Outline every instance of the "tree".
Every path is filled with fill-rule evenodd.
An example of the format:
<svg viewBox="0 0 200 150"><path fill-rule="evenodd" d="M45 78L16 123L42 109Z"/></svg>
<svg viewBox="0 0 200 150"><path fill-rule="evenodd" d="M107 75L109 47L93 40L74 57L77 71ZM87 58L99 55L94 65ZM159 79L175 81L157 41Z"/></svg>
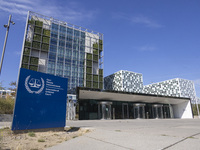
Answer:
<svg viewBox="0 0 200 150"><path fill-rule="evenodd" d="M1 80L0 82L0 90L5 90L5 86L4 88Z"/></svg>
<svg viewBox="0 0 200 150"><path fill-rule="evenodd" d="M16 81L11 81L9 85L12 87L8 88L10 90L15 92L10 94L15 97L16 95L17 88Z"/></svg>

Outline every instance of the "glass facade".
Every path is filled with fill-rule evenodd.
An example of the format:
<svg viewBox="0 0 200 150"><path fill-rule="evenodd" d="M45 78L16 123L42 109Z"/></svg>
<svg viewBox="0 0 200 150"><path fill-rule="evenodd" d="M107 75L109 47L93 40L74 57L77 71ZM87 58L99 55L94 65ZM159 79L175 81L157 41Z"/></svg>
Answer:
<svg viewBox="0 0 200 150"><path fill-rule="evenodd" d="M130 102L122 101L112 101L86 100L79 100L79 119L82 120L102 119L156 119L161 118L159 119L166 118L173 118L173 114L171 105L167 104L139 103Z"/></svg>
<svg viewBox="0 0 200 150"><path fill-rule="evenodd" d="M29 12L28 16L24 42L22 58L21 63L21 67L32 70L55 75L58 76L68 78L68 94L75 94L76 87L86 87L90 88L103 89L103 34L86 29L79 26L74 25L45 16L33 12Z"/></svg>

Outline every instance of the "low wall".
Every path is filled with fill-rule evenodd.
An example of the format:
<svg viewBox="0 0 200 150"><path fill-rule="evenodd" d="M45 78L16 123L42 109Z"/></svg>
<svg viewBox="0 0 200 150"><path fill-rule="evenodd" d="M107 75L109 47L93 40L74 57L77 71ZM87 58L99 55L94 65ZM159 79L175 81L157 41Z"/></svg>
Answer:
<svg viewBox="0 0 200 150"><path fill-rule="evenodd" d="M0 114L0 122L12 122L13 118L13 114Z"/></svg>

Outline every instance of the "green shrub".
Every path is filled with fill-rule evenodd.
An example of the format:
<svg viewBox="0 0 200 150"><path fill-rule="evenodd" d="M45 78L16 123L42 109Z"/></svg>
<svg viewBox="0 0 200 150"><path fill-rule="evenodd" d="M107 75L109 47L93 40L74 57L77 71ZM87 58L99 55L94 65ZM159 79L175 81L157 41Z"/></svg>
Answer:
<svg viewBox="0 0 200 150"><path fill-rule="evenodd" d="M40 49L40 42L35 42L34 40L32 47L38 49Z"/></svg>
<svg viewBox="0 0 200 150"><path fill-rule="evenodd" d="M103 44L103 42L100 38L99 40L99 43L102 44Z"/></svg>
<svg viewBox="0 0 200 150"><path fill-rule="evenodd" d="M38 67L36 66L34 66L30 65L29 68L30 70L37 71Z"/></svg>
<svg viewBox="0 0 200 150"><path fill-rule="evenodd" d="M0 114L13 114L13 112L15 100L9 97L6 99L0 98Z"/></svg>
<svg viewBox="0 0 200 150"><path fill-rule="evenodd" d="M26 64L22 64L21 68L23 68L28 69L28 65Z"/></svg>
<svg viewBox="0 0 200 150"><path fill-rule="evenodd" d="M49 44L46 44L42 43L42 50L48 51L49 49Z"/></svg>
<svg viewBox="0 0 200 150"><path fill-rule="evenodd" d="M94 43L93 46L93 48L98 49L98 43Z"/></svg>
<svg viewBox="0 0 200 150"><path fill-rule="evenodd" d="M23 56L22 63L25 64L23 63L27 64L29 61L29 56Z"/></svg>
<svg viewBox="0 0 200 150"><path fill-rule="evenodd" d="M40 27L35 27L34 32L40 34L42 33L42 28Z"/></svg>
<svg viewBox="0 0 200 150"><path fill-rule="evenodd" d="M98 54L98 50L97 49L93 49L93 54L99 55Z"/></svg>
<svg viewBox="0 0 200 150"><path fill-rule="evenodd" d="M87 59L92 60L92 54L87 53Z"/></svg>
<svg viewBox="0 0 200 150"><path fill-rule="evenodd" d="M31 47L31 42L27 41L25 41L25 46L27 47Z"/></svg>
<svg viewBox="0 0 200 150"><path fill-rule="evenodd" d="M31 137L35 137L36 136L34 132L30 132L27 134Z"/></svg>
<svg viewBox="0 0 200 150"><path fill-rule="evenodd" d="M100 82L103 82L103 76L100 76L99 79Z"/></svg>
<svg viewBox="0 0 200 150"><path fill-rule="evenodd" d="M93 82L93 88L96 88L97 90L98 86L98 82Z"/></svg>
<svg viewBox="0 0 200 150"><path fill-rule="evenodd" d="M50 38L48 37L43 36L42 38L42 42L45 43L49 44L49 42Z"/></svg>
<svg viewBox="0 0 200 150"><path fill-rule="evenodd" d="M103 89L103 83L101 82L99 82L99 88L102 89Z"/></svg>
<svg viewBox="0 0 200 150"><path fill-rule="evenodd" d="M91 88L91 84L92 82L91 81L87 81L86 83L86 87Z"/></svg>
<svg viewBox="0 0 200 150"><path fill-rule="evenodd" d="M98 61L98 55L94 55L93 57L93 61Z"/></svg>
<svg viewBox="0 0 200 150"><path fill-rule="evenodd" d="M24 48L24 53L22 54L26 55L30 55L30 48Z"/></svg>
<svg viewBox="0 0 200 150"><path fill-rule="evenodd" d="M87 66L93 67L92 66L92 61L88 60L87 61Z"/></svg>
<svg viewBox="0 0 200 150"><path fill-rule="evenodd" d="M33 40L36 41L41 41L41 35L35 34L34 35Z"/></svg>
<svg viewBox="0 0 200 150"><path fill-rule="evenodd" d="M36 22L32 19L28 21L28 23L34 25L35 23Z"/></svg>
<svg viewBox="0 0 200 150"><path fill-rule="evenodd" d="M50 30L44 29L43 30L43 34L46 36L50 36Z"/></svg>
<svg viewBox="0 0 200 150"><path fill-rule="evenodd" d="M197 106L196 104L192 104L192 110L194 115L198 115ZM200 109L200 104L198 106Z"/></svg>
<svg viewBox="0 0 200 150"><path fill-rule="evenodd" d="M30 60L30 64L34 65L38 65L38 60L40 60L36 57L31 57Z"/></svg>
<svg viewBox="0 0 200 150"><path fill-rule="evenodd" d="M43 22L38 20L36 20L35 23L36 26L38 26L42 27L43 26Z"/></svg>
<svg viewBox="0 0 200 150"><path fill-rule="evenodd" d="M100 44L99 47L100 50L103 50L103 45Z"/></svg>
<svg viewBox="0 0 200 150"><path fill-rule="evenodd" d="M93 75L93 81L99 82L98 81L98 75Z"/></svg>
<svg viewBox="0 0 200 150"><path fill-rule="evenodd" d="M88 67L86 69L86 73L87 73L91 74L92 72L92 68Z"/></svg>
<svg viewBox="0 0 200 150"><path fill-rule="evenodd" d="M103 77L103 69L99 69L99 75L102 75Z"/></svg>
<svg viewBox="0 0 200 150"><path fill-rule="evenodd" d="M92 75L91 74L87 74L86 76L86 80L87 80L91 81L92 79Z"/></svg>
<svg viewBox="0 0 200 150"><path fill-rule="evenodd" d="M43 139L38 139L38 142L45 142L45 140Z"/></svg>

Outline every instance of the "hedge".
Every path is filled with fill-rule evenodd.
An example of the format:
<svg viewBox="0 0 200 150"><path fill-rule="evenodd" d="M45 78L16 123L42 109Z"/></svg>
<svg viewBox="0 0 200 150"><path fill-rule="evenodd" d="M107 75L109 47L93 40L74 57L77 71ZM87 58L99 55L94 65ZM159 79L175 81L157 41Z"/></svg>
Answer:
<svg viewBox="0 0 200 150"><path fill-rule="evenodd" d="M9 97L9 98L6 99L0 98L0 114L13 114L13 112L15 100Z"/></svg>
<svg viewBox="0 0 200 150"><path fill-rule="evenodd" d="M38 26L42 27L43 26L43 22L38 20L36 20L35 23L36 26Z"/></svg>
<svg viewBox="0 0 200 150"><path fill-rule="evenodd" d="M40 27L35 27L34 32L40 34L42 33L42 28Z"/></svg>
<svg viewBox="0 0 200 150"><path fill-rule="evenodd" d="M36 42L34 41L32 45L33 48L40 49L40 42Z"/></svg>
<svg viewBox="0 0 200 150"><path fill-rule="evenodd" d="M48 36L50 36L50 30L44 29L43 30L43 35Z"/></svg>
<svg viewBox="0 0 200 150"><path fill-rule="evenodd" d="M87 53L87 59L92 60L92 54Z"/></svg>
<svg viewBox="0 0 200 150"><path fill-rule="evenodd" d="M28 63L29 61L29 56L23 56L22 63Z"/></svg>
<svg viewBox="0 0 200 150"><path fill-rule="evenodd" d="M38 58L36 57L31 57L30 60L30 64L37 65L38 65Z"/></svg>
<svg viewBox="0 0 200 150"><path fill-rule="evenodd" d="M36 66L29 66L29 69L35 71L39 70L38 69L38 67Z"/></svg>
<svg viewBox="0 0 200 150"><path fill-rule="evenodd" d="M92 61L88 60L87 61L87 66L93 67L92 66Z"/></svg>
<svg viewBox="0 0 200 150"><path fill-rule="evenodd" d="M24 48L24 53L22 54L26 55L30 55L30 48Z"/></svg>
<svg viewBox="0 0 200 150"><path fill-rule="evenodd" d="M42 42L45 43L49 44L49 42L50 38L48 37L43 36L42 38Z"/></svg>
<svg viewBox="0 0 200 150"><path fill-rule="evenodd" d="M41 41L41 35L35 34L34 35L33 40L36 41Z"/></svg>

